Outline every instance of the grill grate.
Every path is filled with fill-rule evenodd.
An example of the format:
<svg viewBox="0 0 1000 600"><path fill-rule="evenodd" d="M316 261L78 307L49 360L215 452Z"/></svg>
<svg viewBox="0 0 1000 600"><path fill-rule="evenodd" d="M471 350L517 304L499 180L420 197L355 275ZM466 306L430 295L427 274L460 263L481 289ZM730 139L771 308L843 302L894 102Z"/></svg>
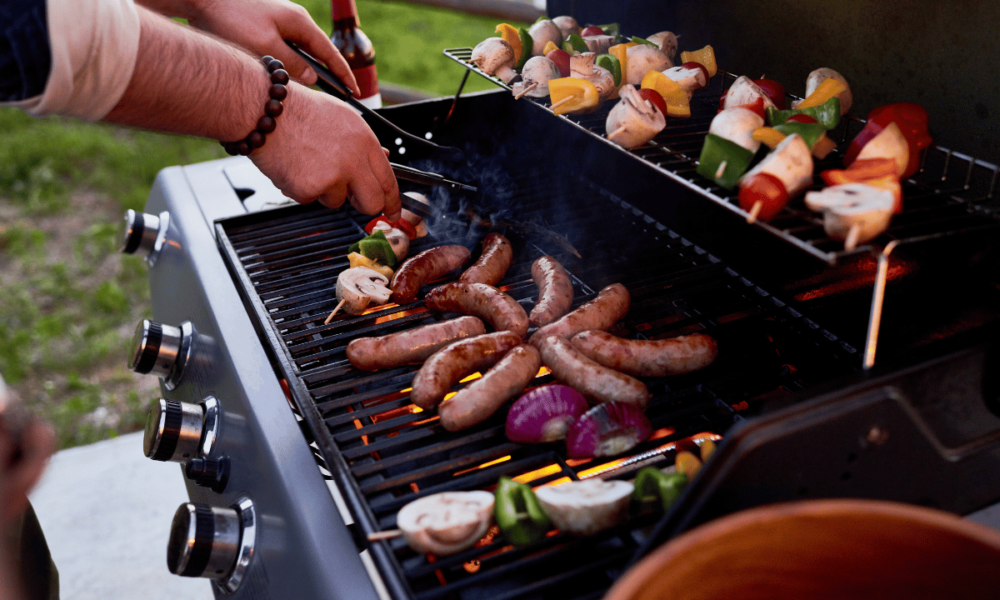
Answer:
<svg viewBox="0 0 1000 600"><path fill-rule="evenodd" d="M718 339L721 357L709 368L689 375L646 380L654 396L647 413L657 433L626 456L615 459L567 460L559 445L527 446L510 442L503 433L507 407L481 425L453 434L439 427L434 411L420 411L410 404L407 392L417 367L412 366L371 373L354 370L343 355L348 340L361 335L381 335L452 317L427 312L421 302L380 308L362 316L340 316L327 325L322 323L336 303L333 291L337 273L347 267L346 248L360 236L369 217L355 211L296 206L219 221L216 233L225 259L301 415L332 477L336 480L362 534L395 528L395 515L403 505L423 495L450 490L491 489L502 474L539 486L565 479L624 477L645 464L669 465L677 441L700 435L721 435L742 418L741 411L754 411L763 395L783 395L846 372L857 362L855 350L747 281L713 257L609 193L582 180L557 192L543 188L535 181L522 182L512 202L520 219L533 220L545 212L546 204L573 206L568 198L589 198L560 217L559 230L591 231L597 240L581 259L545 246L546 240L512 230L504 231L515 247L515 262L498 286L530 310L537 292L530 278L530 264L544 252L557 257L573 275L577 307L613 281L627 285L634 299L629 313L614 331L630 337L660 338L702 331ZM558 533L529 548L506 547L494 530L478 547L433 562L409 550L402 539L371 543L372 555L392 596L399 598L487 598L598 597L609 587L636 550L656 516L647 515L585 540ZM487 231L473 224L438 228L431 222L432 236L412 243L411 254L442 243L459 243L474 249ZM550 383L551 375L541 375L532 384ZM460 221L460 212L445 217Z"/></svg>
<svg viewBox="0 0 1000 600"><path fill-rule="evenodd" d="M904 211L894 217L888 230L870 243L846 251L843 244L826 236L820 216L805 208L801 201L793 202L769 223L757 221L753 224L808 254L833 266L850 256L880 251L884 248L983 231L1000 227L1000 203L997 196L1000 167L935 145L924 152L920 171L908 181L903 182ZM668 119L666 128L647 144L629 151L622 149L605 137L605 122L613 102L607 102L595 112L581 115L561 115L564 119L624 153L636 156L687 188L716 203L745 220L749 214L738 206L735 192L718 187L695 172L704 139L718 107L719 97L737 77L721 70L706 88L695 92L691 105L693 115L687 119ZM829 136L838 143L838 150L816 164L816 173L829 169L843 168L839 157L865 124L858 118L845 118ZM512 88L496 77L487 75L469 61L473 50L469 48L444 49L444 54L467 69L506 89ZM549 100L525 97L520 100L532 102L549 110ZM817 176L811 189L822 189L822 180Z"/></svg>

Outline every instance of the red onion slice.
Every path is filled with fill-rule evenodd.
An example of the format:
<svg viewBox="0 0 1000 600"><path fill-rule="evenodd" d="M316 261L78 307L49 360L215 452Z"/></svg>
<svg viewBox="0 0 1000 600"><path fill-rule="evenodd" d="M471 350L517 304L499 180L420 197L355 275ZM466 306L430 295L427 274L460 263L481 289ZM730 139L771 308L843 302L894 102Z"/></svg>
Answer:
<svg viewBox="0 0 1000 600"><path fill-rule="evenodd" d="M652 425L641 408L634 404L619 402L609 402L595 406L580 417L568 430L566 440L568 458L582 458L612 456L628 451L647 438L652 434Z"/></svg>
<svg viewBox="0 0 1000 600"><path fill-rule="evenodd" d="M521 443L539 443L555 441L566 437L567 431L574 421L587 411L588 404L580 393L568 386L553 384L536 388L521 396L512 406L508 414L506 425L506 435L510 440Z"/></svg>

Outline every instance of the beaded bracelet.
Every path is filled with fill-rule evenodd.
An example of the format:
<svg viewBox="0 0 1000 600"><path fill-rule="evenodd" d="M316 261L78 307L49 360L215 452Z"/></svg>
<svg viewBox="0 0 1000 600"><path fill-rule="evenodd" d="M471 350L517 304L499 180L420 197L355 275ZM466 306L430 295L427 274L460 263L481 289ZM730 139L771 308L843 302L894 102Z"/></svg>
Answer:
<svg viewBox="0 0 1000 600"><path fill-rule="evenodd" d="M248 155L256 148L263 146L267 135L276 129L276 118L284 111L281 101L287 97L287 84L289 80L289 76L280 61L270 56L264 56L261 60L270 74L269 100L265 104L264 110L265 114L258 120L256 128L244 139L233 142L219 142L229 155Z"/></svg>

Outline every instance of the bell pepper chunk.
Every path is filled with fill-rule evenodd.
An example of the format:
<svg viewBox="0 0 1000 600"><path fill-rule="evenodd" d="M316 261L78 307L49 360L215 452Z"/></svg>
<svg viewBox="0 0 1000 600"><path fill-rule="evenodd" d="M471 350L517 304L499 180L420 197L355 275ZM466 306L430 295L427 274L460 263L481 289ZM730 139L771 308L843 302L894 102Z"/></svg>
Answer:
<svg viewBox="0 0 1000 600"><path fill-rule="evenodd" d="M791 117L798 114L805 114L815 119L821 125L828 130L835 128L839 124L840 118L840 100L835 96L829 99L821 105L813 107L784 110L779 110L769 107L767 110L767 122L772 126L783 124Z"/></svg>
<svg viewBox="0 0 1000 600"><path fill-rule="evenodd" d="M704 48L694 51L686 51L681 53L681 63L694 62L702 64L707 69L709 77L713 77L717 73L718 69L713 47L707 44Z"/></svg>
<svg viewBox="0 0 1000 600"><path fill-rule="evenodd" d="M569 77L549 80L549 89L553 112L557 115L570 113L596 107L599 103L599 94L595 85L589 81L578 78Z"/></svg>
<svg viewBox="0 0 1000 600"><path fill-rule="evenodd" d="M638 472L634 481L633 500L641 507L647 507L654 503L658 503L664 511L668 510L677 499L688 483L688 477L682 473L666 473L655 467L645 467Z"/></svg>
<svg viewBox="0 0 1000 600"><path fill-rule="evenodd" d="M931 145L932 141L928 128L929 119L927 111L919 104L903 102L885 105L872 110L868 115L868 121L864 129L857 135L848 148L844 158L844 165L851 165L859 155L863 147L879 135L893 122L897 125L908 146L908 160L905 166L900 165L902 179L908 178L915 174L919 168L921 151Z"/></svg>
<svg viewBox="0 0 1000 600"><path fill-rule="evenodd" d="M528 545L545 537L551 526L551 522L541 506L531 487L526 484L516 482L512 479L505 476L500 479L495 491L494 516L496 522L507 541L518 546Z"/></svg>
<svg viewBox="0 0 1000 600"><path fill-rule="evenodd" d="M610 47L608 53L618 59L622 73L628 73L627 66L628 65L627 54L628 44L622 43Z"/></svg>
<svg viewBox="0 0 1000 600"><path fill-rule="evenodd" d="M764 126L756 129L752 134L753 139L758 141L765 145L772 150L778 146L785 139L786 134L773 127L768 127Z"/></svg>
<svg viewBox="0 0 1000 600"><path fill-rule="evenodd" d="M357 252L368 258L379 261L380 263L391 267L395 266L397 259L390 243L383 232L380 230L354 243L348 250L349 253Z"/></svg>
<svg viewBox="0 0 1000 600"><path fill-rule="evenodd" d="M496 28L496 33L499 33L501 38L505 41L512 47L515 56L519 59L522 55L522 47L520 35L517 28L507 23L500 23Z"/></svg>
<svg viewBox="0 0 1000 600"><path fill-rule="evenodd" d="M370 235L373 231L375 226L380 222L384 222L388 224L393 228L401 230L411 241L417 237L417 232L413 225L408 221L402 218L396 221L389 221L384 215L380 215L369 222L365 227L365 232Z"/></svg>
<svg viewBox="0 0 1000 600"><path fill-rule="evenodd" d="M754 157L754 153L733 142L713 134L707 134L704 142L697 169L698 174L714 181L718 185L727 189L732 189L747 170Z"/></svg>
<svg viewBox="0 0 1000 600"><path fill-rule="evenodd" d="M902 189L897 173L897 167L894 159L886 158L875 158L871 159L859 159L854 161L849 168L823 171L820 176L829 187L851 183L863 183L877 189L889 191L893 194L895 202L894 213L898 215L902 210Z"/></svg>
<svg viewBox="0 0 1000 600"><path fill-rule="evenodd" d="M394 272L392 268L377 262L357 252L353 252L348 255L349 264L351 268L362 267L369 268L391 280Z"/></svg>
<svg viewBox="0 0 1000 600"><path fill-rule="evenodd" d="M641 89L651 89L657 91L663 98L667 107L667 116L676 117L690 117L691 113L688 95L680 85L659 71L650 71L644 75L641 84Z"/></svg>
<svg viewBox="0 0 1000 600"><path fill-rule="evenodd" d="M806 98L802 102L798 104L797 109L801 109L820 106L832 97L837 96L847 89L847 85L842 81L834 78L827 78Z"/></svg>
<svg viewBox="0 0 1000 600"><path fill-rule="evenodd" d="M554 50L560 49L555 43L550 40L546 42L546 44L543 50L543 55L548 55L548 53Z"/></svg>
<svg viewBox="0 0 1000 600"><path fill-rule="evenodd" d="M606 69L611 73L614 78L615 86L620 86L622 81L622 70L620 61L614 55L608 54L602 54L597 57L596 61L596 65Z"/></svg>

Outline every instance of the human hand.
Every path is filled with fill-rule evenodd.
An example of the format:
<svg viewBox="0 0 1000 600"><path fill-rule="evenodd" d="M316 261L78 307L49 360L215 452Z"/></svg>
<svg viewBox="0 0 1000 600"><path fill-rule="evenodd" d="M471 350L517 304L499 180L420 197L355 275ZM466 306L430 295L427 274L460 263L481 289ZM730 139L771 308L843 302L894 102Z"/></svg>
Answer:
<svg viewBox="0 0 1000 600"><path fill-rule="evenodd" d="M356 209L367 214L384 213L389 220L397 220L402 216L398 185L387 158L387 153L362 117L350 106L330 96L290 83L289 93L275 131L267 135L266 143L249 155L251 160L287 197L304 204L318 199L325 206L338 209L347 198Z"/></svg>
<svg viewBox="0 0 1000 600"><path fill-rule="evenodd" d="M55 446L55 433L49 425L35 418L27 418L22 426L18 426L20 433L15 435L11 411L13 403L0 412L0 531L4 531L11 522L27 508L27 494L37 483Z"/></svg>
<svg viewBox="0 0 1000 600"><path fill-rule="evenodd" d="M281 61L290 75L298 81L307 85L314 85L317 80L316 74L303 59L285 44L284 40L291 41L325 64L360 97L360 90L346 61L327 36L314 22L306 9L287 0L190 0L191 13L187 19L192 26L220 37L261 55L270 55Z"/></svg>

